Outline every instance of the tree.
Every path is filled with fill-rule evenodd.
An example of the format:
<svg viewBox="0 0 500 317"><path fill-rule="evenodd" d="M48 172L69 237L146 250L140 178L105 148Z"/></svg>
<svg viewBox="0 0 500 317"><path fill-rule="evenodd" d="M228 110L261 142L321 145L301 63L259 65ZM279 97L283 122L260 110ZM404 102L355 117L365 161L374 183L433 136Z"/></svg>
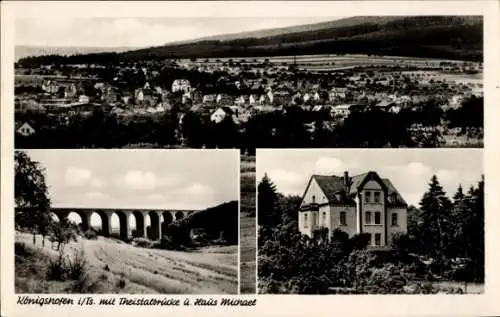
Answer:
<svg viewBox="0 0 500 317"><path fill-rule="evenodd" d="M259 225L274 227L278 225L280 221L280 216L279 211L277 207L278 200L278 196L276 192L276 187L270 179L266 173L262 179L258 186L258 197L257 201L258 209L258 219Z"/></svg>
<svg viewBox="0 0 500 317"><path fill-rule="evenodd" d="M461 184L460 184L458 188L456 193L454 194L453 199L453 203L456 204L460 202L465 196L465 193L464 195L463 190Z"/></svg>
<svg viewBox="0 0 500 317"><path fill-rule="evenodd" d="M57 242L57 250L62 254L64 253L64 249L67 243L73 241L77 241L77 236L78 230L76 225L71 222L66 218L62 218L59 222L53 222L50 227L50 238L52 242Z"/></svg>
<svg viewBox="0 0 500 317"><path fill-rule="evenodd" d="M422 222L420 225L420 230L422 233L421 239L422 245L427 248L426 253L431 256L441 258L445 255L446 247L450 241L450 239L447 235L450 222L449 221L451 202L444 191L438 180L436 175L433 175L429 184L429 188L420 202L421 216Z"/></svg>
<svg viewBox="0 0 500 317"><path fill-rule="evenodd" d="M52 219L50 215L50 199L48 196L48 190L45 181L45 171L38 162L33 161L24 151L15 151L15 223L18 228L30 231L33 235L33 243L36 243L36 233L42 233L42 245L44 245L45 236L48 232L48 227L52 224Z"/></svg>
<svg viewBox="0 0 500 317"><path fill-rule="evenodd" d="M460 278L465 281L477 278L480 280L484 278L484 181L480 180L477 188L471 187L466 196L463 194L460 187L455 196L459 196L461 192L461 198L454 201L453 212L453 227L451 233L453 240L453 256L459 258L465 259L465 263L459 266L461 273Z"/></svg>

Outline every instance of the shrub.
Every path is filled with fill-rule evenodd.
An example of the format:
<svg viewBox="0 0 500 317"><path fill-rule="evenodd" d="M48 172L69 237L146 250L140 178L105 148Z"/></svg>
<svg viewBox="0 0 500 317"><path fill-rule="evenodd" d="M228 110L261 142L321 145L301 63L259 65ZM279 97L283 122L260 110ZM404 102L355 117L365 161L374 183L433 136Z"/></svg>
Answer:
<svg viewBox="0 0 500 317"><path fill-rule="evenodd" d="M349 243L350 247L354 250L360 250L364 249L369 245L370 241L370 235L367 233L359 233L361 234L356 234L351 238L349 239Z"/></svg>
<svg viewBox="0 0 500 317"><path fill-rule="evenodd" d="M86 273L87 261L83 249L80 250L75 252L74 256L72 261L68 261L69 268L68 269L69 277L73 280L78 280L83 277L84 277Z"/></svg>
<svg viewBox="0 0 500 317"><path fill-rule="evenodd" d="M117 282L117 286L118 288L123 289L126 285L126 281L122 276Z"/></svg>
<svg viewBox="0 0 500 317"><path fill-rule="evenodd" d="M84 232L84 237L89 240L93 240L97 239L97 232L91 229L88 230Z"/></svg>
<svg viewBox="0 0 500 317"><path fill-rule="evenodd" d="M184 245L180 245L176 243L175 244L169 236L165 236L159 241L154 242L151 244L151 248L158 249L173 250L182 251L187 249Z"/></svg>
<svg viewBox="0 0 500 317"><path fill-rule="evenodd" d="M95 293L98 288L99 282L97 281L93 281L88 274L84 273L79 276L79 277L72 285L72 289L71 287L72 292L77 293ZM102 274L101 276L101 281L102 279ZM104 275L106 279L108 278Z"/></svg>
<svg viewBox="0 0 500 317"><path fill-rule="evenodd" d="M53 280L62 281L66 280L67 272L67 266L65 262L64 258L59 258L56 260L51 260L49 261L49 265L47 271L47 279L49 280Z"/></svg>
<svg viewBox="0 0 500 317"><path fill-rule="evenodd" d="M132 244L136 246L146 248L150 248L152 244L150 240L143 238L135 238L132 240Z"/></svg>
<svg viewBox="0 0 500 317"><path fill-rule="evenodd" d="M47 279L52 280L64 281L68 279L73 280L80 280L86 276L87 261L83 249L75 251L73 258L71 259L64 255L64 254L60 248L58 258L55 260L50 260L47 272Z"/></svg>
<svg viewBox="0 0 500 317"><path fill-rule="evenodd" d="M24 256L28 254L30 254L30 252L28 251L24 242L15 242L15 255L20 256Z"/></svg>

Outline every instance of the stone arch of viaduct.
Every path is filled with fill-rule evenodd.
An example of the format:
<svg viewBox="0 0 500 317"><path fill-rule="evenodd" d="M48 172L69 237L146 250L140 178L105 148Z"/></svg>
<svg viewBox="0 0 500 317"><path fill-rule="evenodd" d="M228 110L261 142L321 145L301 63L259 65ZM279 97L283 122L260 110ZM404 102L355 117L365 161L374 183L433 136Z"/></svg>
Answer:
<svg viewBox="0 0 500 317"><path fill-rule="evenodd" d="M91 216L95 213L100 217L102 226L101 235L108 237L112 235L111 217L116 214L119 220L120 239L125 240L131 238L130 221L130 217L134 216L136 225L134 237L149 238L156 241L162 237L162 233L168 224L186 217L195 212L191 210L152 210L130 209L100 209L66 208L52 208L51 212L55 214L59 220L66 219L72 211L80 216L82 229L85 231L89 229L91 225ZM147 230L147 216L150 220L150 231Z"/></svg>

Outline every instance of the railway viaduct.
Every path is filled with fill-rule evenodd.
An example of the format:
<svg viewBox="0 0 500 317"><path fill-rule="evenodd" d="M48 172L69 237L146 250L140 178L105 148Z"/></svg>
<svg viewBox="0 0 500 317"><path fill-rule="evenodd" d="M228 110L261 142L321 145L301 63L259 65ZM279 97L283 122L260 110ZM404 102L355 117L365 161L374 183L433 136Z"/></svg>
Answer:
<svg viewBox="0 0 500 317"><path fill-rule="evenodd" d="M136 225L134 237L149 238L156 241L162 237L162 229L172 222L186 217L196 212L192 210L178 210L158 209L154 210L136 209L98 209L76 208L52 208L51 212L56 215L59 220L66 219L72 211L80 216L82 229L85 231L89 229L91 225L91 216L95 213L101 218L102 230L102 235L108 237L112 234L111 218L113 214L117 214L119 221L120 239L125 240L130 239L130 217L134 216ZM150 233L147 232L147 216L150 220Z"/></svg>

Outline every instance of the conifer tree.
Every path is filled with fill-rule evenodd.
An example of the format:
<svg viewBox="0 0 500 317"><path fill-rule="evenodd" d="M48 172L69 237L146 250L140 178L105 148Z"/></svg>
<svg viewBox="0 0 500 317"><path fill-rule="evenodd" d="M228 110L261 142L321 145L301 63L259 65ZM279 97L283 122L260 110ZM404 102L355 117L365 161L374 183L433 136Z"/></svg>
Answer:
<svg viewBox="0 0 500 317"><path fill-rule="evenodd" d="M433 175L429 184L429 188L420 202L421 216L422 221L420 225L421 241L424 247L424 253L437 258L441 258L445 255L447 243L450 239L446 236L449 225L449 221L451 202L444 191L438 180L436 175Z"/></svg>
<svg viewBox="0 0 500 317"><path fill-rule="evenodd" d="M258 221L259 225L265 226L269 226L274 227L279 224L280 220L280 215L278 209L277 210L278 197L275 186L266 173L262 179L258 186Z"/></svg>

